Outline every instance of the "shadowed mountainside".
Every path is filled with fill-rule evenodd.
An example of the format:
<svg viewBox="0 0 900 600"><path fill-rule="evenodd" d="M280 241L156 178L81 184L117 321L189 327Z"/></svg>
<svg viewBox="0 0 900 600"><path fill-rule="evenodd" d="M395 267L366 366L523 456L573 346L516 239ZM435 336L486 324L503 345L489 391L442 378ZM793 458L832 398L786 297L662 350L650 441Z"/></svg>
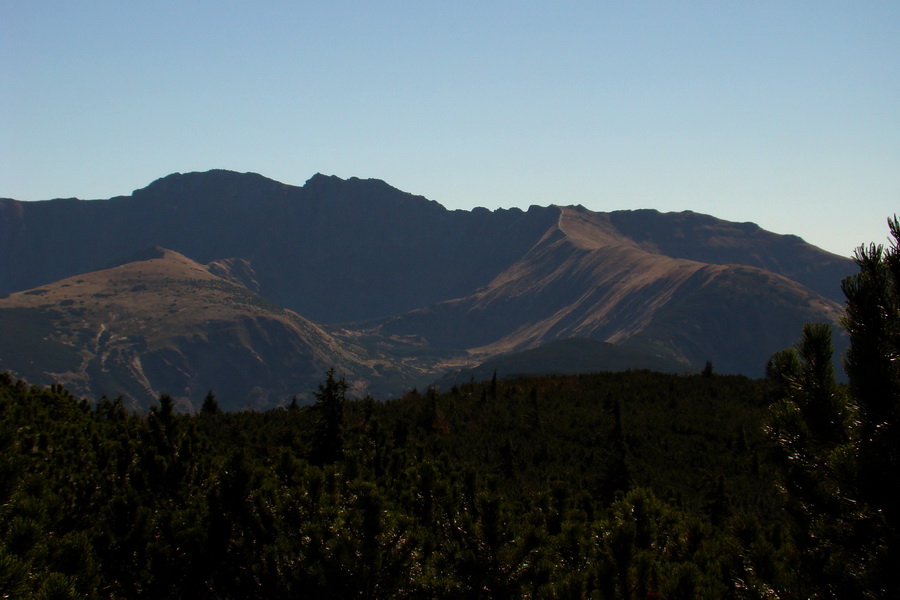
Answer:
<svg viewBox="0 0 900 600"><path fill-rule="evenodd" d="M443 376L438 382L439 387L445 389L472 381L486 381L495 376L499 378L509 378L638 370L678 373L684 370L684 365L680 363L605 342L579 338L569 338L549 343L533 349L497 356L475 367L455 369Z"/></svg>
<svg viewBox="0 0 900 600"><path fill-rule="evenodd" d="M152 246L168 247L203 264L236 257L247 260L256 272L263 295L316 321L347 321L396 314L444 300L468 295L517 261L559 221L559 206L503 210L449 211L433 201L400 191L379 180L342 179L316 174L301 187L285 185L256 174L212 171L169 175L128 196L104 200L63 199L35 203L0 199L0 293L24 290L70 276L107 267L112 262ZM666 213L644 210L596 213L620 239L651 253L715 264L741 264L766 269L796 281L832 299L840 301L839 280L854 269L851 261L808 245L795 236L775 235L749 223L736 224L693 213Z"/></svg>
<svg viewBox="0 0 900 600"><path fill-rule="evenodd" d="M432 201L398 191L381 181L314 176L302 187L287 186L252 174L216 171L168 176L129 196L102 201L59 200L23 203L7 200L0 202L0 293L22 290L107 266L112 261L151 246L167 247L203 264L231 258L246 259L255 271L262 295L317 322L347 321L389 315L470 293L490 280L529 249L557 218L558 209L533 207L530 211L449 211Z"/></svg>
<svg viewBox="0 0 900 600"><path fill-rule="evenodd" d="M314 381L327 366L337 366L369 389L397 391L452 369L569 338L592 339L693 370L712 360L717 371L760 375L769 355L793 343L804 321L836 321L841 310L840 279L856 270L851 261L810 246L797 237L772 234L751 223L733 223L689 212L665 214L650 210L597 213L578 207L554 206L504 210L449 211L433 201L396 190L382 181L315 175L301 187L285 185L255 174L212 171L169 175L126 197L88 201L65 199L40 202L0 201L0 293L23 292L5 301L8 309L12 298L36 298L44 288L58 290L57 302L29 305L28 329L16 318L6 317L7 340L41 334L32 344L42 347L55 338L40 327L57 327L59 306L83 274L154 257L139 254L155 246L167 256L183 255L217 284L256 297L318 332L304 347L326 347L331 354L303 363L306 372L289 375L270 366L231 385L240 395L255 386L283 394L301 380ZM20 375L46 378L62 370L24 364L5 341L6 367ZM288 355L297 350L279 345L286 321L278 321L278 332L261 328L257 337ZM109 323L110 305L96 303L91 328ZM255 336L240 328L230 330L250 356ZM164 289L149 313L169 310L171 289ZM165 325L168 347L185 338L178 327ZM65 355L66 351L33 354L38 362ZM215 354L228 343L204 346L203 352ZM181 393L137 383L139 389ZM191 359L180 369L203 369ZM119 393L90 384L94 393ZM190 383L191 395L208 383ZM261 362L276 364L281 358L273 354ZM81 343L102 335L94 328ZM129 302L146 304L146 292ZM274 383L275 377L289 377L291 384ZM206 325L200 321L190 326L200 333ZM255 323L262 314L241 317ZM346 358L357 356L366 367Z"/></svg>

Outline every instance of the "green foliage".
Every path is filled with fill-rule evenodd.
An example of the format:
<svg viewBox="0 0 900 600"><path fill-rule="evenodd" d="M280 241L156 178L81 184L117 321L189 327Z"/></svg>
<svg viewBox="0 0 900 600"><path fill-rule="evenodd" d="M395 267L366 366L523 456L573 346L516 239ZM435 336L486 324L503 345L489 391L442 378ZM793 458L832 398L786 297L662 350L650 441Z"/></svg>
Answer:
<svg viewBox="0 0 900 600"><path fill-rule="evenodd" d="M768 429L776 445L774 457L780 469L785 505L792 517L801 584L808 594L823 598L882 598L900 596L900 587L892 570L900 561L900 506L890 483L900 477L900 375L897 360L900 355L900 224L895 217L889 223L894 242L889 249L874 245L858 248L855 259L860 272L842 282L847 301L844 321L851 343L844 360L849 383L846 387L835 383L830 328L823 324L807 324L796 348L774 355L767 371L780 399L772 408Z"/></svg>
<svg viewBox="0 0 900 600"><path fill-rule="evenodd" d="M883 482L900 476L900 345L900 223L895 216L888 224L894 241L888 249L874 246L858 248L855 259L860 269L858 274L845 280L843 287L848 302L844 324L850 336L851 345L847 352L845 365L850 381L850 392L858 412L859 425L858 444L859 493L864 502L883 516L885 526L890 533L894 552L900 551L897 544L900 531L900 504Z"/></svg>
<svg viewBox="0 0 900 600"><path fill-rule="evenodd" d="M120 400L101 399L93 407L58 386L42 390L0 376L0 597L205 598L647 598L754 598L789 589L792 546L782 531L759 432L768 384L739 377L677 376L646 372L472 382L443 393L432 388L385 403L347 399L345 383L329 370L313 405L260 412L177 414L167 395L145 415L128 415Z"/></svg>
<svg viewBox="0 0 900 600"><path fill-rule="evenodd" d="M843 581L831 594L842 588L845 593L858 575L852 558L839 550L843 540L849 540L858 521L854 498L853 430L856 414L844 389L835 382L832 361L831 329L826 324L809 324L804 327L802 339L795 348L776 354L769 363L769 375L778 389L779 401L772 407L768 430L776 444L773 455L781 473L780 481L785 495L786 507L793 518L797 533L797 550L806 574L818 573L809 585L833 588Z"/></svg>
<svg viewBox="0 0 900 600"><path fill-rule="evenodd" d="M205 398L201 407L200 413L204 415L214 415L222 413L218 403L212 390L210 390Z"/></svg>
<svg viewBox="0 0 900 600"><path fill-rule="evenodd" d="M319 415L319 422L313 440L313 446L310 458L313 463L318 465L331 464L341 457L342 453L341 427L342 427L346 391L348 387L343 377L336 379L334 367L326 373L326 382L319 385L319 391L315 393L316 401L312 408Z"/></svg>

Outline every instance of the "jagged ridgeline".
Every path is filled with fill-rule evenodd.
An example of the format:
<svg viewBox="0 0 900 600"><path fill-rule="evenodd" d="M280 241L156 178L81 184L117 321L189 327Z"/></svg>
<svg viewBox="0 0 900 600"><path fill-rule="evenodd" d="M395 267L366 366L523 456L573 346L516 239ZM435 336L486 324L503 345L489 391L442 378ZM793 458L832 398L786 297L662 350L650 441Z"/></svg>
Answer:
<svg viewBox="0 0 900 600"><path fill-rule="evenodd" d="M530 373L564 372L576 339L601 344L576 361L587 372L651 366L677 372L698 372L710 360L718 372L760 376L770 355L790 345L805 321L836 322L841 309L840 280L853 272L853 262L810 246L797 237L772 234L750 223L732 223L690 212L662 214L651 210L602 213L571 206L534 206L529 209L450 211L433 201L396 190L382 181L315 176L298 188L252 174L212 171L167 176L128 196L102 200L61 199L42 202L0 201L0 295L0 367L39 385L61 382L82 396L122 395L131 406L145 408L163 393L170 394L180 410L197 410L209 389L215 390L224 409L283 405L298 395L301 403L313 401L308 392L327 367L337 367L355 395L395 396L511 354L550 347L527 358Z"/></svg>
<svg viewBox="0 0 900 600"><path fill-rule="evenodd" d="M15 598L268 598L559 598L688 598L769 597L802 590L794 576L795 553L780 513L760 427L770 393L767 382L738 376L683 376L644 372L487 381L461 384L443 393L430 389L385 403L349 399L343 382L330 371L310 406L222 413L211 394L198 415L178 415L170 397L162 397L146 415L130 415L119 401L82 402L60 386L39 389L0 375L0 596Z"/></svg>

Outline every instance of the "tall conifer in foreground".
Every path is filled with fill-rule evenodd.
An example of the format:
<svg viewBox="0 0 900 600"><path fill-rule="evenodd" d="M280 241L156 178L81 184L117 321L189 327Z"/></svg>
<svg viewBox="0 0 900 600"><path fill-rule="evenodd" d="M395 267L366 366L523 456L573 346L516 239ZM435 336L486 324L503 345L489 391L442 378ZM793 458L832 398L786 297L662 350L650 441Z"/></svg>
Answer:
<svg viewBox="0 0 900 600"><path fill-rule="evenodd" d="M769 375L779 387L780 399L772 408L768 430L776 445L776 458L780 464L787 505L796 526L797 548L806 585L820 598L879 598L900 596L900 581L890 573L900 561L900 505L891 489L900 475L900 279L900 225L896 217L888 222L893 239L889 248L874 244L858 248L854 258L861 272L845 279L842 286L847 300L843 324L851 338L844 362L850 385L845 389L834 382L830 328L823 324L808 324L797 347L776 354L769 363Z"/></svg>
<svg viewBox="0 0 900 600"><path fill-rule="evenodd" d="M326 374L326 380L324 384L319 384L319 391L315 393L316 401L313 407L319 416L319 422L313 438L310 460L313 464L321 465L332 464L342 456L342 446L341 431L343 420L343 414L346 397L347 385L343 377L336 378L335 369L331 367Z"/></svg>

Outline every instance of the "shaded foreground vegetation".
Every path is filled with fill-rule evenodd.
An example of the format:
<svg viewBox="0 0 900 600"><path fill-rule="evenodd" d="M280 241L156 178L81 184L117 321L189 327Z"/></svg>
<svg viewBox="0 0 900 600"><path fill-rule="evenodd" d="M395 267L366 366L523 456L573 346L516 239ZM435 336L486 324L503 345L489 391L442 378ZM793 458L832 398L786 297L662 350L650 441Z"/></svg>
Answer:
<svg viewBox="0 0 900 600"><path fill-rule="evenodd" d="M567 598L744 598L803 595L795 545L775 490L761 428L771 384L733 376L683 376L635 372L469 383L440 394L430 390L386 403L345 399L341 381L329 373L315 405L258 412L220 413L211 395L199 415L178 415L166 397L145 416L128 415L119 402L103 399L93 407L59 387L40 389L0 377L0 587L9 597L236 598L352 597Z"/></svg>

